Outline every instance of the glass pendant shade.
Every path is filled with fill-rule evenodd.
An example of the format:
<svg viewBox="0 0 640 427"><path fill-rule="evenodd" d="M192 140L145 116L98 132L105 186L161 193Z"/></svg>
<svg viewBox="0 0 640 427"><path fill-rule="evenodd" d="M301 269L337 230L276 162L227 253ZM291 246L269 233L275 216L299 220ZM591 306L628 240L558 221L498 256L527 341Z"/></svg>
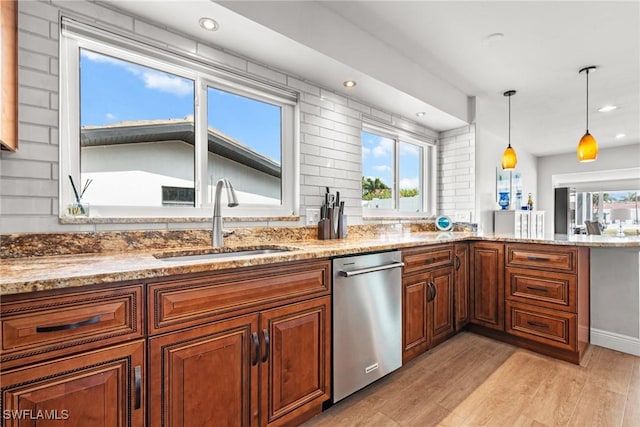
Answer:
<svg viewBox="0 0 640 427"><path fill-rule="evenodd" d="M517 92L514 90L510 90L503 93L503 95L509 97L508 110L509 114L508 119L508 146L505 150L502 156L501 162L501 166L503 170L511 170L515 169L517 162L517 158L515 150L511 147L510 140L510 121L511 116L510 99Z"/></svg>
<svg viewBox="0 0 640 427"><path fill-rule="evenodd" d="M598 146L596 141L594 137L587 131L580 141L577 150L577 157L579 162L588 162L597 160L598 150Z"/></svg>
<svg viewBox="0 0 640 427"><path fill-rule="evenodd" d="M515 169L517 162L517 158L515 150L509 145L505 150L502 157L501 164L503 170L511 170Z"/></svg>

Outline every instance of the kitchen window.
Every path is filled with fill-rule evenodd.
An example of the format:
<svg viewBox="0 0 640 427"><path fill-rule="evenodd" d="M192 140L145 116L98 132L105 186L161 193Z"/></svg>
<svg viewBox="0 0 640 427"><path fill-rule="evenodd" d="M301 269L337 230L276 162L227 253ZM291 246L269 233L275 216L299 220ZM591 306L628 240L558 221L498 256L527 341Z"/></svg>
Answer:
<svg viewBox="0 0 640 427"><path fill-rule="evenodd" d="M88 182L81 201L91 206L91 217L210 217L215 186L218 178L227 177L236 189L239 206L223 214L238 217L267 217L295 215L297 210L297 175L295 133L297 94L286 89L269 85L246 76L158 49L63 17L61 40L61 78L60 211L62 217L68 212L65 207L77 201L70 176L78 190Z"/></svg>
<svg viewBox="0 0 640 427"><path fill-rule="evenodd" d="M362 204L364 216L418 216L433 215L435 211L435 147L432 141L407 132L389 127L370 124L366 124L361 134L362 148Z"/></svg>

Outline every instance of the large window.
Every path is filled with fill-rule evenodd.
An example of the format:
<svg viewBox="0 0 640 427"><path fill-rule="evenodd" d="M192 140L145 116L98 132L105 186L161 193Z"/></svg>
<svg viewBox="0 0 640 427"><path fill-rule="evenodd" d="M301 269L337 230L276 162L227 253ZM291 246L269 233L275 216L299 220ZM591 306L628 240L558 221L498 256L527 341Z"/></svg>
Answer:
<svg viewBox="0 0 640 427"><path fill-rule="evenodd" d="M365 215L430 215L434 213L435 178L434 155L434 147L430 142L398 130L381 128L373 126L366 126L361 135L362 145L362 204Z"/></svg>
<svg viewBox="0 0 640 427"><path fill-rule="evenodd" d="M77 188L86 188L81 201L89 204L92 217L181 217L210 216L215 183L221 177L228 178L235 187L240 206L227 214L235 216L282 216L296 214L296 178L297 172L294 137L297 94L250 78L122 38L64 18L61 40L61 75L68 76L61 81L61 123L60 212L64 217L67 204L73 204L76 198L71 179Z"/></svg>

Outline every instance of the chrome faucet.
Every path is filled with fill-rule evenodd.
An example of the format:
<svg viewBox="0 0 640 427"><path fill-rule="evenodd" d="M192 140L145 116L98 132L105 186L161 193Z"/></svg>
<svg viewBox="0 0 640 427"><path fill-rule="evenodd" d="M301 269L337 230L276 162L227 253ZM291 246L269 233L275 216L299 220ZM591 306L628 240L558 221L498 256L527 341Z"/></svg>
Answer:
<svg viewBox="0 0 640 427"><path fill-rule="evenodd" d="M214 200L213 214L212 223L213 221L212 230L212 247L219 247L223 246L223 230L220 204L222 186L224 186L227 192L228 207L234 207L238 206L237 198L234 190L229 180L225 178L222 178L217 181Z"/></svg>

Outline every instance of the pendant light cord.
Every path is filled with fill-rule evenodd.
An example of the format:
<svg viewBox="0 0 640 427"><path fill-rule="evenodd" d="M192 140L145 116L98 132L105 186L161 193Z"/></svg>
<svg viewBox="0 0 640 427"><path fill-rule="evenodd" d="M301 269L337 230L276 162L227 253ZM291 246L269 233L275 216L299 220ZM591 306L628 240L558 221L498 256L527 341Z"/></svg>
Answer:
<svg viewBox="0 0 640 427"><path fill-rule="evenodd" d="M589 107L589 69L587 69L586 72L586 133L589 133L588 127L589 127L588 119L589 117L588 111Z"/></svg>
<svg viewBox="0 0 640 427"><path fill-rule="evenodd" d="M511 110L510 105L511 95L509 95L508 98L508 146L511 147L510 142L510 112Z"/></svg>

